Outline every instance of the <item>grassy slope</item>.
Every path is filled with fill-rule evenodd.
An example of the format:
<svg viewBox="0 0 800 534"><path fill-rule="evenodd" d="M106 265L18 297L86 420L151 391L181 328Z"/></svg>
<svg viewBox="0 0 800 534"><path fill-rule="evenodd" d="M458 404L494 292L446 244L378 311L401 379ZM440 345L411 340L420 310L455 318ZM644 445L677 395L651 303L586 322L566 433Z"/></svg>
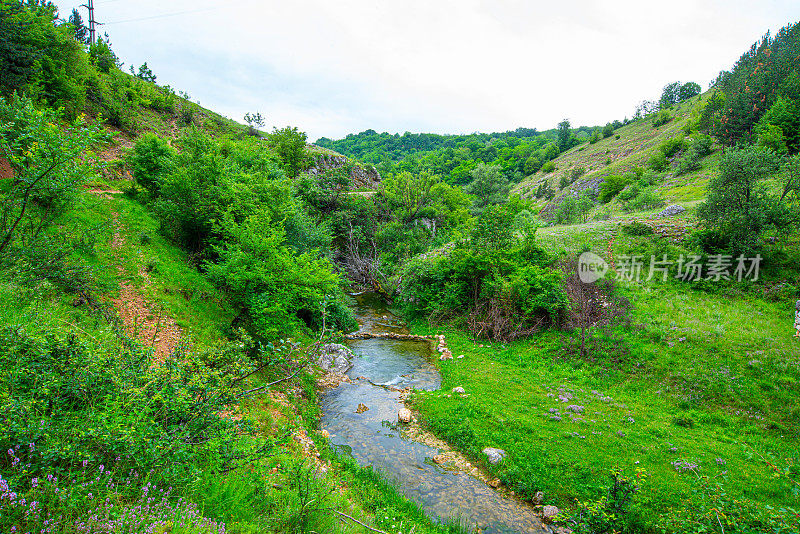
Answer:
<svg viewBox="0 0 800 534"><path fill-rule="evenodd" d="M377 474L357 466L351 459L336 456L317 432L319 412L313 375L304 375L299 381L287 382L271 389L275 393L255 397L234 410L244 417L253 419L264 434L280 440L279 453L247 468L222 475L209 475L190 488L176 488L175 494L198 503L207 516L227 523L228 532L258 532L279 530L298 517L297 473L313 471L314 461L294 436L311 436L316 443L323 463L331 466L323 480L312 483L325 506L340 510L366 523L390 532L412 531L424 533L460 532L459 527L434 523ZM62 224L83 238L84 247L76 251L73 260L92 267L97 292L105 304L119 295L121 282L127 281L140 292L154 314L168 314L181 327L192 351L199 352L222 341L235 313L222 294L191 264L189 256L159 234L157 221L144 206L122 193L131 183L125 179L124 155L137 136L150 131L165 137L178 137L185 129L174 116L137 107L137 134L116 131L113 146L99 148L106 162L88 186L79 206ZM111 325L83 306L73 306L74 296L64 294L46 282L32 289L0 276L0 322L81 335L112 351L121 344ZM194 123L211 134L240 134L245 128L198 106ZM364 528L331 513L319 513L310 527L325 532L363 532ZM254 386L277 377L256 376L250 385Z"/></svg>
<svg viewBox="0 0 800 534"><path fill-rule="evenodd" d="M605 350L594 350L586 361L564 349L574 342L570 335L551 332L508 346L489 344L482 348L460 331L447 331L451 351L466 358L442 363L443 393L418 393L414 401L431 429L481 461L481 448L491 446L507 449L512 457L508 465L495 470L504 482L522 491L544 490L549 502L562 506L572 504L572 499L599 498L607 484L607 472L617 465L630 474L636 467L645 469L651 476L643 496L650 521L661 515L680 517L682 507L691 508L696 474L676 471L671 462L685 460L699 464L699 473L724 480L731 497L746 497L762 505L798 507L798 499L787 479L773 477L765 459L781 467L798 464L800 410L796 404L800 374L797 343L792 337L791 320L785 302L715 295L676 287L631 287L623 291L634 303L634 326L616 341L621 350L611 359ZM585 406L585 413L573 422L566 407L570 404ZM445 394L453 387L462 386L471 395L465 399ZM564 391L575 396L565 404L557 398ZM549 409L558 409L561 422L553 419Z"/></svg>
<svg viewBox="0 0 800 534"><path fill-rule="evenodd" d="M701 95L674 106L671 112L675 118L665 125L656 128L652 127L652 116L637 120L616 130L613 136L601 140L594 144L585 143L568 150L553 161L557 169L550 173L536 172L514 187L512 193L533 199L533 193L543 181L547 180L557 194L561 192L560 181L563 175L569 176L573 169L582 168L586 172L579 180L583 180L628 172L637 167L646 167L649 159L662 142L681 135L684 128L707 96ZM711 173L715 169L718 156L712 155L704 159L702 169L679 177L670 177L658 188L668 203L686 203L693 205L703 198ZM541 207L545 201L539 201ZM618 209L611 212L618 213Z"/></svg>
<svg viewBox="0 0 800 534"><path fill-rule="evenodd" d="M493 445L510 451L509 463L494 470L505 483L528 495L544 489L547 502L569 507L575 500L597 499L605 493L610 468L617 466L628 473L642 467L650 476L640 497L644 521L687 529L701 528L689 521L690 511L697 517L710 510L711 496L700 490L699 475L721 482L732 499L750 498L760 509L800 506L797 484L775 473L768 463L798 471L800 443L800 366L798 341L792 338L792 295L766 299L733 290L708 292L677 283L623 286L622 293L633 303L632 327L617 331L616 347L596 348L585 361L567 348L575 343L573 334L548 332L530 340L506 346L487 344L484 348L459 330L447 330L451 350L466 357L442 363L443 392L417 394L413 400L430 429L482 462L481 448ZM663 222L651 219L658 210L626 214L614 202L593 211L605 210L613 219L539 229L540 243L553 253L592 250L600 254L668 252L674 257L685 251L681 239L633 238L620 231L620 226L634 219L675 228L678 236L696 224L694 208L703 200L710 176L715 173L720 153L703 158L700 171L676 177L669 170L658 190L669 203L682 203L689 211ZM680 134L699 98L674 108L675 120L657 129L645 118L617 130L614 137L576 147L554 160L558 168L550 176L538 173L515 187L515 193L526 195L547 178L557 191L561 175L578 166L587 170L582 179L622 173L645 164L662 142ZM566 405L583 405L586 411L573 422ZM698 464L697 472L676 470L676 460ZM448 396L450 388L463 385L469 397ZM563 391L575 397L564 404L557 398ZM416 325L418 333L429 333L428 325ZM556 409L561 420L554 420L550 409Z"/></svg>

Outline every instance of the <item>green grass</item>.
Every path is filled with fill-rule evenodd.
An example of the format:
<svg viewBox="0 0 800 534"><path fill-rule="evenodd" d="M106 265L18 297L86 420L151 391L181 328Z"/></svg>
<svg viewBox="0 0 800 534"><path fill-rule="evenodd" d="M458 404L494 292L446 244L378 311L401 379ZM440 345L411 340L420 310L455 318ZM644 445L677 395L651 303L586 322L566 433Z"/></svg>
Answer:
<svg viewBox="0 0 800 534"><path fill-rule="evenodd" d="M650 476L640 496L642 519L652 527L702 507L695 473L677 471L672 462L683 460L698 464L698 473L723 482L730 497L751 499L760 507L799 507L797 485L785 477L776 477L767 462L791 471L796 481L800 456L800 408L796 403L800 378L799 343L793 336L788 303L712 294L677 286L629 288L623 291L634 305L633 327L619 330L604 346L592 348L586 360L564 348L574 344L573 336L551 331L512 345L487 344L482 348L458 330L446 330L448 343L454 354L465 354L465 358L441 363L442 392L416 393L412 400L429 428L482 463L481 449L488 446L507 449L510 459L499 467L486 466L512 487L528 496L542 489L548 502L569 508L577 500L597 499L606 491L608 471L616 466L629 474L642 467ZM572 422L567 405L582 405L585 411ZM463 386L470 397L446 396L456 386ZM557 396L568 392L574 398L562 403ZM550 409L559 410L560 421L554 420ZM419 334L428 330L417 324Z"/></svg>

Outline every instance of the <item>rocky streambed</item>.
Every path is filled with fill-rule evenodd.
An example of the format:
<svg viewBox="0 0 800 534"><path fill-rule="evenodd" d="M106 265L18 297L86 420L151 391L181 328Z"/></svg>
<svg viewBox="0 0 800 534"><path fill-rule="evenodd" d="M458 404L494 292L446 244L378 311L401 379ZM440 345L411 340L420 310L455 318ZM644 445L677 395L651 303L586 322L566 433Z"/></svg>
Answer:
<svg viewBox="0 0 800 534"><path fill-rule="evenodd" d="M376 295L364 294L356 297L355 309L361 328L346 344L352 352L347 366L336 356L340 370L346 366L344 378L327 382L328 389L321 395L322 411L322 427L334 447L351 456L362 466L371 465L396 484L403 493L435 518L461 520L471 531L487 533L554 533L533 506L514 497L512 492L497 488L499 481L493 480L456 451L422 430L405 407L404 401L411 390L438 390L441 384L440 376L433 363L434 359L452 357L438 337L431 340L409 335L407 329L387 308Z"/></svg>

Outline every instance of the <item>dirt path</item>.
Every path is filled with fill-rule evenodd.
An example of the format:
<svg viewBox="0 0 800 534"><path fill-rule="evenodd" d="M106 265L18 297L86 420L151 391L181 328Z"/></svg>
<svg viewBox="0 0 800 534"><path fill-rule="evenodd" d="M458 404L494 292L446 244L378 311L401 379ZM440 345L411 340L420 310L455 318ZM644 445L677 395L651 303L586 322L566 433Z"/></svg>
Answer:
<svg viewBox="0 0 800 534"><path fill-rule="evenodd" d="M130 280L126 279L123 267L118 260L116 267L121 278L119 296L111 300L119 314L128 335L137 339L144 344L153 348L154 352L155 363L161 363L178 348L182 335L182 330L165 310L145 298L143 289L151 284L149 275L144 266L144 262L140 260L137 275L143 279L143 288L137 288ZM121 226L117 213L112 211L114 226L114 232L112 240L112 249L121 253L127 240L121 231Z"/></svg>

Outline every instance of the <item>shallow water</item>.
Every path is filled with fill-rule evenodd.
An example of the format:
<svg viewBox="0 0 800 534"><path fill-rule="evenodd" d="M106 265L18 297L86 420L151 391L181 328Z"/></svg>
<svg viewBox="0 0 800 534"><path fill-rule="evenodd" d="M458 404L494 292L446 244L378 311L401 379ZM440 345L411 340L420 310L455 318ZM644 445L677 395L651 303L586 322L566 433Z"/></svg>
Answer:
<svg viewBox="0 0 800 534"><path fill-rule="evenodd" d="M405 439L396 428L397 412L403 406L399 399L400 393L381 386L391 385L401 388L411 387L422 390L437 390L440 386L440 376L431 362L431 351L428 343L382 339L353 340L348 343L356 357L348 374L353 381L326 392L321 399L323 412L322 427L330 433L332 444L350 453L361 466L371 465L395 483L406 496L423 507L427 514L440 518L460 518L472 528L479 527L484 533L536 533L549 532L529 506L504 496L469 474L445 470L430 460L439 450ZM368 294L358 296L354 308L363 331L406 333L407 329L378 298ZM355 410L361 402L370 409L359 415Z"/></svg>

